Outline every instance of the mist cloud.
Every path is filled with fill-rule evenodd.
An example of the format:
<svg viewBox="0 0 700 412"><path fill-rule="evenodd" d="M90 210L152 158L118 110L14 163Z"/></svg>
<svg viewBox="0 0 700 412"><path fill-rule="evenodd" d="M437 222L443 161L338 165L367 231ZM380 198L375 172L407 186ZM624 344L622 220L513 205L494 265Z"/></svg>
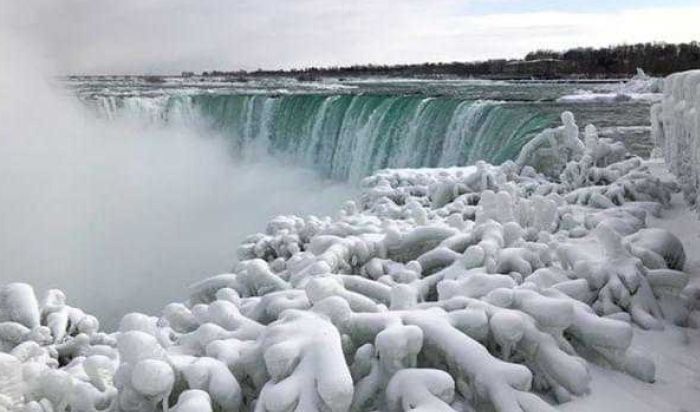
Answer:
<svg viewBox="0 0 700 412"><path fill-rule="evenodd" d="M268 220L279 214L330 214L354 192L346 186L321 181L315 173L262 157L252 161L233 161L227 141L203 130L173 127L150 127L129 123L103 123L92 117L70 93L44 77L47 59L34 55L32 46L15 32L0 31L0 69L0 284L20 281L32 284L41 292L53 287L65 290L71 303L97 315L110 326L127 311L158 312L166 302L187 299L186 285L231 269L235 260L237 246L244 237L264 229Z"/></svg>

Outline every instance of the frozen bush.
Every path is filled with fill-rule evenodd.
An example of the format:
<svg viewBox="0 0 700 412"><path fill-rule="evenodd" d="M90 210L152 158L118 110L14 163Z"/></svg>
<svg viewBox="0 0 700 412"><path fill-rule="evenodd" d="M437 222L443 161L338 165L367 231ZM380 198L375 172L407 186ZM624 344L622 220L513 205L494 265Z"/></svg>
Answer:
<svg viewBox="0 0 700 412"><path fill-rule="evenodd" d="M63 292L51 289L40 304L30 286L18 283L0 286L0 411L175 411L179 412L234 411L425 411L494 410L498 412L553 411L548 401L560 403L588 394L590 381L588 362L596 362L652 383L655 378L654 362L630 349L634 327L661 328L665 323L692 324L700 297L682 270L686 259L681 242L667 231L646 228L646 218L668 204L674 185L659 180L622 146L599 137L595 127L588 125L581 136L571 113L562 114L562 127L545 131L526 145L518 158L499 167L480 162L473 166L440 169L382 170L363 180L359 201L347 203L334 218L282 216L273 219L263 232L248 237L238 249L239 260L230 272L192 284L189 300L168 304L159 316L126 313L114 334L100 333L97 319L69 305ZM658 124L672 160L678 138L690 142L691 130L674 123L687 113L657 111ZM674 80L666 100L694 97ZM678 171L692 166L685 160L675 163ZM677 78L690 85L693 76ZM690 180L681 180L688 194Z"/></svg>

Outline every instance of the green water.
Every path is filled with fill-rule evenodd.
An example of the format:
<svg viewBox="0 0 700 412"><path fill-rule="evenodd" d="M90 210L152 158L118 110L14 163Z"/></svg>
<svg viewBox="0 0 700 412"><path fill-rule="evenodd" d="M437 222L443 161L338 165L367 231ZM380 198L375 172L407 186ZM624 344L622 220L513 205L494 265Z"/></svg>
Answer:
<svg viewBox="0 0 700 412"><path fill-rule="evenodd" d="M287 157L311 167L330 178L355 181L381 168L405 168L447 166L470 164L478 160L500 163L515 156L523 145L537 132L556 123L557 113L536 110L531 106L488 101L474 101L451 97L439 97L341 94L337 95L305 94L277 96L253 95L200 94L189 96L173 96L156 101L143 97L113 100L102 108L113 117L122 111L138 114L153 121L195 121L230 139L235 151L242 153L251 147L265 148L270 154Z"/></svg>
<svg viewBox="0 0 700 412"><path fill-rule="evenodd" d="M244 156L262 151L314 169L324 176L340 180L356 181L380 168L408 168L465 165L481 160L497 164L516 157L521 147L542 129L558 125L559 114L565 110L572 110L581 126L591 122L601 126L624 126L646 124L648 120L648 105L635 103L568 104L556 102L556 97L573 91L578 86L554 84L512 84L500 82L432 81L359 82L308 84L286 81L245 83L181 84L175 79L163 85L150 85L127 77L123 79L88 79L77 83L78 94L104 117L110 119L125 117L156 124L182 123L196 126L226 137L230 142L233 153Z"/></svg>

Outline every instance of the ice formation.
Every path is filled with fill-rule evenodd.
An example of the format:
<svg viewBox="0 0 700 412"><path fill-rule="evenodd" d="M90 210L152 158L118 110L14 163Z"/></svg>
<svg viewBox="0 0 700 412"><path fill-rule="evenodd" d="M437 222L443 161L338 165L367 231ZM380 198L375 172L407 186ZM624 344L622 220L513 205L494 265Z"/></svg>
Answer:
<svg viewBox="0 0 700 412"><path fill-rule="evenodd" d="M600 85L592 90L586 90L582 89L576 90L574 94L566 95L561 97L556 101L571 103L584 103L605 102L609 103L634 101L657 102L661 100L664 83L663 79L649 76L641 68L637 68L637 74L627 81L621 83Z"/></svg>
<svg viewBox="0 0 700 412"><path fill-rule="evenodd" d="M637 73L628 81L617 85L613 87L613 90L625 93L662 93L664 86L664 78L653 77L649 75L641 68L637 68Z"/></svg>
<svg viewBox="0 0 700 412"><path fill-rule="evenodd" d="M661 329L666 321L684 325L691 309L700 306L682 293L689 279L683 271L685 256L681 242L666 230L644 228L647 214L658 214L676 188L655 178L636 157L631 157L622 145L600 138L592 125L581 134L571 113L564 113L562 128L545 131L526 146L518 160L494 166L484 163L462 168L382 170L364 180L361 198L347 203L335 218L280 216L270 222L265 232L252 235L238 248L239 261L231 273L211 277L192 286L188 301L168 304L157 318L136 312L125 315L115 333L100 332L96 318L68 305L62 292L52 289L40 303L29 285L15 283L0 287L0 411L52 412L101 411L270 411L465 411L491 409L501 412L544 411L590 391L589 361L615 368L649 383L656 379L653 360L630 349L634 326Z"/></svg>
<svg viewBox="0 0 700 412"><path fill-rule="evenodd" d="M685 195L686 200L693 206L697 207L699 198L700 178L700 70L673 73L665 79L663 101L651 107L652 133L656 140L657 147L661 147L666 162L670 170L676 175Z"/></svg>

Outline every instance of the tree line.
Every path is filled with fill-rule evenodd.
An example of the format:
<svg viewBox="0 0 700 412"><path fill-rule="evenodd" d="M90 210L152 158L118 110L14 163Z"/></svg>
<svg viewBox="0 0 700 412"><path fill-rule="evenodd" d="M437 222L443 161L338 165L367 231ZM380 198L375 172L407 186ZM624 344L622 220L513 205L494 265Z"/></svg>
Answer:
<svg viewBox="0 0 700 412"><path fill-rule="evenodd" d="M602 48L575 48L564 51L539 50L528 53L523 60L492 59L484 61L387 65L356 65L345 67L312 67L301 69L282 70L230 71L204 71L202 76L233 77L243 81L249 77L268 76L292 76L303 82L322 77L350 77L373 76L408 77L477 77L497 79L522 79L537 78L555 79L628 77L636 73L636 68L643 68L647 74L658 76L664 76L677 71L700 68L700 43L694 42L674 44L660 42L610 46Z"/></svg>
<svg viewBox="0 0 700 412"><path fill-rule="evenodd" d="M534 61L546 59L553 59L568 63L568 69L574 73L584 73L594 76L617 74L633 74L637 68L643 68L647 73L659 76L664 76L674 72L700 68L700 43L695 41L688 43L673 44L663 43L643 43L631 45L621 45L602 48L576 48L561 52L546 50L540 50L529 53L525 56L525 61Z"/></svg>

